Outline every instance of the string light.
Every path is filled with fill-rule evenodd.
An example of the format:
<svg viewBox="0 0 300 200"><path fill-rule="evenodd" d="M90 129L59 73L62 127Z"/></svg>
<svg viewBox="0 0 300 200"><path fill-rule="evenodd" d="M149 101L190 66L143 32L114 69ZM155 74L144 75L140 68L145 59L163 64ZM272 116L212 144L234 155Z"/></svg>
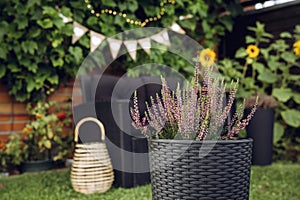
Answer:
<svg viewBox="0 0 300 200"><path fill-rule="evenodd" d="M128 18L126 13L125 13L114 10L108 9L102 9L98 11L100 12L95 11L95 10L91 4L90 0L85 0L83 1L87 4L87 8L91 11L89 12L97 17L100 17L101 15L106 14L115 16L117 15L124 18L124 20L128 23L138 25L143 27L146 26L147 23L161 19L162 17L165 13L165 6L166 4L170 4L174 5L175 4L175 0L164 0L160 2L160 11L158 15L147 18L144 21L133 19L129 17Z"/></svg>

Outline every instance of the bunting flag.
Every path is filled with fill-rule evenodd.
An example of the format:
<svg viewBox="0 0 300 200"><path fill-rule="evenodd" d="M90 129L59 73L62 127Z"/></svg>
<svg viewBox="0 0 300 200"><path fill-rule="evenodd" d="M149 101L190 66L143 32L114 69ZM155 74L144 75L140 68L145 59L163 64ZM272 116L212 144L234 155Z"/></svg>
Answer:
<svg viewBox="0 0 300 200"><path fill-rule="evenodd" d="M59 15L61 18L63 22L64 23L68 23L73 21L72 18L69 18L65 16L61 13L59 13Z"/></svg>
<svg viewBox="0 0 300 200"><path fill-rule="evenodd" d="M73 29L72 44L73 44L83 36L88 30L87 28L75 21L73 23Z"/></svg>
<svg viewBox="0 0 300 200"><path fill-rule="evenodd" d="M109 46L112 57L114 59L116 58L118 54L121 47L123 41L115 39L109 38L107 38L107 39Z"/></svg>
<svg viewBox="0 0 300 200"><path fill-rule="evenodd" d="M185 20L193 18L194 16L190 14L183 16L179 16L179 20Z"/></svg>
<svg viewBox="0 0 300 200"><path fill-rule="evenodd" d="M137 42L137 40L126 40L128 41L124 41L124 44L126 48L127 49L129 54L133 60L136 60Z"/></svg>
<svg viewBox="0 0 300 200"><path fill-rule="evenodd" d="M185 32L175 21L170 28L172 30L175 32L177 32L181 34L185 34Z"/></svg>
<svg viewBox="0 0 300 200"><path fill-rule="evenodd" d="M90 31L90 51L93 52L102 42L106 37L103 35L99 33L92 31Z"/></svg>
<svg viewBox="0 0 300 200"><path fill-rule="evenodd" d="M139 44L142 48L147 54L150 54L151 44L150 38L142 38L144 39L139 39L138 42Z"/></svg>
<svg viewBox="0 0 300 200"><path fill-rule="evenodd" d="M111 54L114 60L116 58L120 50L123 43L132 59L136 60L137 45L139 44L144 51L148 54L150 54L151 44L151 40L164 45L168 46L170 45L170 41L167 28L164 30L149 37L138 39L140 40L124 40L126 41L108 38L104 35L100 33L90 30L84 26L70 18L66 17L62 14L59 15L64 23L68 23L73 21L73 29L72 44L76 43L86 32L90 31L90 51L92 52L96 50L106 38L107 40ZM175 21L170 28L172 31L177 32L181 34L185 34L185 32ZM186 18L190 18L192 16L185 16Z"/></svg>
<svg viewBox="0 0 300 200"><path fill-rule="evenodd" d="M151 39L152 39L158 43L159 43L169 46L170 44L169 38L167 30L164 30L152 36L151 35Z"/></svg>

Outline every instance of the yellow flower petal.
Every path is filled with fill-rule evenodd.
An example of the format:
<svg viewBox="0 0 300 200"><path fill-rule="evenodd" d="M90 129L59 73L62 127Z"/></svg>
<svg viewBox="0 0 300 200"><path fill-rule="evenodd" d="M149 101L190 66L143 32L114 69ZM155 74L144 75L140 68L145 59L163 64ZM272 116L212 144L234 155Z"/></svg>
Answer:
<svg viewBox="0 0 300 200"><path fill-rule="evenodd" d="M299 47L295 47L294 49L294 53L298 56L300 56L300 45Z"/></svg>
<svg viewBox="0 0 300 200"><path fill-rule="evenodd" d="M298 41L293 44L293 47L297 47L300 48L300 38Z"/></svg>
<svg viewBox="0 0 300 200"><path fill-rule="evenodd" d="M208 48L203 50L202 50L199 55L199 60L202 66L204 67L208 67L212 65L213 65L214 62L216 57L216 53L212 50Z"/></svg>
<svg viewBox="0 0 300 200"><path fill-rule="evenodd" d="M260 49L255 45L249 45L246 50L247 53L250 58L255 58L259 55L260 51Z"/></svg>

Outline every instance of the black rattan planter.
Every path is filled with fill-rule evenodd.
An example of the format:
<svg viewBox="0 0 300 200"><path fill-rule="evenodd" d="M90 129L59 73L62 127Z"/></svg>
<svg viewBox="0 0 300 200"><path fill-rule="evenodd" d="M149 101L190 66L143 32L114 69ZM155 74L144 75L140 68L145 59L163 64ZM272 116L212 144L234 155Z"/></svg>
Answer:
<svg viewBox="0 0 300 200"><path fill-rule="evenodd" d="M149 141L152 191L152 197L154 200L173 199L185 199L226 200L234 200L232 199L247 200L249 197L250 173L251 162L252 140L244 139L246 140L212 141L199 141L177 140L153 140Z"/></svg>

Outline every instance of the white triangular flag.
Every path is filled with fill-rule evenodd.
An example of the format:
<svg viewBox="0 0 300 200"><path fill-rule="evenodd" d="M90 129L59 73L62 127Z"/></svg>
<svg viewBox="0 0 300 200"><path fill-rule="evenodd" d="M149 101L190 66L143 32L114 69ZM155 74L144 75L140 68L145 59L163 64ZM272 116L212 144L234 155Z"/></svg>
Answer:
<svg viewBox="0 0 300 200"><path fill-rule="evenodd" d="M133 60L136 60L137 42L136 40L127 40L129 41L124 41L124 44L128 51L128 52Z"/></svg>
<svg viewBox="0 0 300 200"><path fill-rule="evenodd" d="M105 38L105 36L99 33L92 31L90 31L90 51L93 52L102 42Z"/></svg>
<svg viewBox="0 0 300 200"><path fill-rule="evenodd" d="M151 35L151 39L152 39L158 43L159 43L169 46L170 44L169 38L167 30L164 30L152 36Z"/></svg>
<svg viewBox="0 0 300 200"><path fill-rule="evenodd" d="M83 36L88 30L87 28L75 21L73 23L73 29L72 44L73 44Z"/></svg>
<svg viewBox="0 0 300 200"><path fill-rule="evenodd" d="M121 40L111 39L113 38L109 38L107 39L110 49L113 59L115 59L117 56L122 44L122 41Z"/></svg>
<svg viewBox="0 0 300 200"><path fill-rule="evenodd" d="M68 23L73 21L72 18L67 17L65 16L61 13L59 13L59 15L61 18L63 22L64 23Z"/></svg>
<svg viewBox="0 0 300 200"><path fill-rule="evenodd" d="M184 16L179 16L179 20L184 20L193 18L193 15L189 14Z"/></svg>
<svg viewBox="0 0 300 200"><path fill-rule="evenodd" d="M151 42L150 38L142 38L144 39L139 39L138 42L139 44L142 48L147 54L150 54L151 44Z"/></svg>
<svg viewBox="0 0 300 200"><path fill-rule="evenodd" d="M185 32L175 21L170 28L172 30L175 32L177 32L181 34L185 34Z"/></svg>

